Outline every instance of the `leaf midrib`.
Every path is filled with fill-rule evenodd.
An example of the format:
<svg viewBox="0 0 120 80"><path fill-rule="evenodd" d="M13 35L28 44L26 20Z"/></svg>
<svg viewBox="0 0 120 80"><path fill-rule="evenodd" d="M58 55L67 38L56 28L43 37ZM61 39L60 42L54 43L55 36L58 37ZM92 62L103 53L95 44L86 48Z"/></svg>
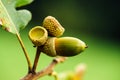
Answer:
<svg viewBox="0 0 120 80"><path fill-rule="evenodd" d="M6 8L5 6L4 8L4 5L1 0L0 1L1 5L6 13L8 18L10 22L13 26L14 29L17 35L18 32L16 28L14 23L12 21L11 17L10 17Z"/></svg>

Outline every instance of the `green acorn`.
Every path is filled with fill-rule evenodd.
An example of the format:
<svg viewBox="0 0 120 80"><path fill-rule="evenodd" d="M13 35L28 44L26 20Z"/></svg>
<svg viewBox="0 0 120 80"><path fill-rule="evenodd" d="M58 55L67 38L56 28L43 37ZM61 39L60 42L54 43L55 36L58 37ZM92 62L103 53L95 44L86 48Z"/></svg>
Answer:
<svg viewBox="0 0 120 80"><path fill-rule="evenodd" d="M37 27L33 27L29 32L29 37L32 42L35 46L39 46L43 45L46 41L48 37L48 34L46 29L40 26L35 26Z"/></svg>
<svg viewBox="0 0 120 80"><path fill-rule="evenodd" d="M42 52L43 52L48 55L53 57L56 56L63 56L68 57L77 55L83 51L86 49L84 48L87 48L86 44L82 41L79 39L72 37L65 37L57 38L53 37L55 38L49 38L44 45L42 49L41 47Z"/></svg>
<svg viewBox="0 0 120 80"><path fill-rule="evenodd" d="M43 27L47 29L49 35L55 37L61 36L64 32L65 30L57 20L58 19L53 18L55 17L49 16L45 18L43 22Z"/></svg>

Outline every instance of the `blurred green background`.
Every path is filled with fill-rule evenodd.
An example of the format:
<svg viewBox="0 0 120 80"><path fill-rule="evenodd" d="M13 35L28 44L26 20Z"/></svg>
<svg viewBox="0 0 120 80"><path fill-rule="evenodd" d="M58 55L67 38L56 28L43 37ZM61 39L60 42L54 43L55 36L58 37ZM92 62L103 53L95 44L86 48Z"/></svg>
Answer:
<svg viewBox="0 0 120 80"><path fill-rule="evenodd" d="M84 78L84 80L120 80L120 46L119 29L118 29L120 25L119 23L120 15L120 8L119 3L115 0L109 0L111 1L103 0L58 0L60 1L54 0L36 0L30 5L29 5L22 7L31 11L33 15L33 17L31 21L25 29L20 32L24 43L29 53L32 63L35 55L35 48L33 48L33 44L30 41L28 37L28 31L33 27L38 25L42 25L42 22L45 17L49 15L56 17L66 30L63 36L71 36L76 37L84 41L88 44L89 48L81 54L77 56L68 58L65 62L56 66L55 69L58 72L69 71L69 70L73 71L75 66L80 63L85 63L87 66L86 72ZM18 41L17 40L16 36L3 30L0 27L0 80L17 80L23 77L27 72L27 64L22 50ZM44 68L50 63L53 58L47 56L43 54L42 53L37 70L40 70ZM53 77L46 76L40 79L41 80L54 80Z"/></svg>

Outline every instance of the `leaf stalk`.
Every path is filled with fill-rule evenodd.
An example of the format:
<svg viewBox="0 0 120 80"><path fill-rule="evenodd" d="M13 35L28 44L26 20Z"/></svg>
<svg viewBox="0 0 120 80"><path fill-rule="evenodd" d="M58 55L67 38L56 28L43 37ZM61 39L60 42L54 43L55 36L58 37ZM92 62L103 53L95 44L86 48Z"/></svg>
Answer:
<svg viewBox="0 0 120 80"><path fill-rule="evenodd" d="M28 65L28 73L31 72L32 69L32 65L28 54L26 50L22 40L19 33L16 33L16 35L18 39L23 51L27 61Z"/></svg>

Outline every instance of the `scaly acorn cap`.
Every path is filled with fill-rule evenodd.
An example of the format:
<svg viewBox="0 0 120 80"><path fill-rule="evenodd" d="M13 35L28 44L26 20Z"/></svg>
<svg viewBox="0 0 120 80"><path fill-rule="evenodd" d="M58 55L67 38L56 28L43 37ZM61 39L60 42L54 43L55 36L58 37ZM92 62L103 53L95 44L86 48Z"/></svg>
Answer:
<svg viewBox="0 0 120 80"><path fill-rule="evenodd" d="M63 35L63 34L65 30L58 21L58 20L51 16L47 16L44 20L43 23L43 27L45 27L47 29L48 33L48 35L55 37L57 37Z"/></svg>
<svg viewBox="0 0 120 80"><path fill-rule="evenodd" d="M46 29L40 26L35 26L37 27L33 27L29 32L29 37L32 42L35 46L39 46L43 45L46 41L48 37L48 34Z"/></svg>
<svg viewBox="0 0 120 80"><path fill-rule="evenodd" d="M43 47L42 50L44 53L50 56L63 56L67 57L74 56L80 54L83 50L84 52L85 48L87 48L86 44L82 41L79 39L72 37L63 37L59 38L49 38Z"/></svg>
<svg viewBox="0 0 120 80"><path fill-rule="evenodd" d="M55 57L57 54L56 55L55 44L55 39L57 38L53 37L52 38L48 38L46 42L43 46L40 47L40 50L49 56Z"/></svg>

